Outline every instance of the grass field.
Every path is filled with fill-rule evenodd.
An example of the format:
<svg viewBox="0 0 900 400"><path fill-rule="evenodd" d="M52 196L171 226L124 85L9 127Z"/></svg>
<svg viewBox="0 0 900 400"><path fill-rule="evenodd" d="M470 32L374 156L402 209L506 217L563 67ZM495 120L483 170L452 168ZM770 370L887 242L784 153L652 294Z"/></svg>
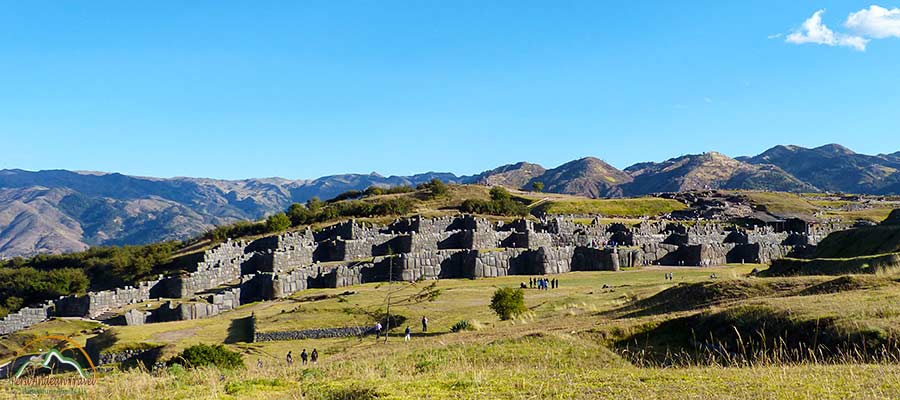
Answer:
<svg viewBox="0 0 900 400"><path fill-rule="evenodd" d="M206 398L301 399L432 398L601 398L632 399L695 398L699 399L744 398L897 398L900 394L900 373L895 358L847 357L836 361L748 357L729 362L696 362L673 366L636 354L628 341L643 340L647 351L685 351L685 330L702 330L712 321L745 334L745 341L753 341L753 331L727 316L784 325L785 338L815 320L823 333L833 329L848 337L862 331L893 339L900 328L900 286L894 277L847 277L745 278L754 265L709 268L649 268L612 272L579 272L559 275L560 288L548 291L526 290L527 313L512 321L499 321L487 306L495 287L517 285L529 277L436 281L441 293L434 301L393 307L392 312L407 317L414 334L411 342L403 342L400 334L404 326L395 328L386 343L370 337L253 343L235 342L230 331L233 321L255 314L259 331L366 325L372 322L367 313L384 308L388 291L395 301L417 292L432 282L367 284L348 288L307 290L289 299L245 305L238 309L209 319L110 328L117 340L111 349L165 345L164 359L193 343L221 343L243 354L246 368L234 371L172 369L155 374L134 370L101 374L96 385L59 388L24 387L5 381L0 386L0 398L100 398L109 399ZM56 320L33 327L22 335L54 331L84 339L82 332L94 328L79 320ZM285 352L315 349L321 354L319 365L288 367L284 362ZM477 322L478 330L452 333L449 327L463 319ZM418 321L424 314L430 321L428 334L421 334ZM665 272L675 272L673 283L662 279ZM318 295L340 295L346 291L351 293L316 301ZM685 322L691 327L671 331ZM718 332L727 343L727 332ZM9 337L0 343L11 346Z"/></svg>
<svg viewBox="0 0 900 400"><path fill-rule="evenodd" d="M616 199L581 199L553 200L539 206L541 212L552 215L598 215L614 217L650 217L662 215L687 208L684 204L676 200L648 197L644 198Z"/></svg>

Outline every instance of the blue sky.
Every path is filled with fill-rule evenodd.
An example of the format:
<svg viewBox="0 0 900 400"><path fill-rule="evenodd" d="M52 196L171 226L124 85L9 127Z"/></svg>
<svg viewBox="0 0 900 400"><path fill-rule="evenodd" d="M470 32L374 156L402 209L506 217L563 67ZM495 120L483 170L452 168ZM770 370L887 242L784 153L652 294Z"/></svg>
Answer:
<svg viewBox="0 0 900 400"><path fill-rule="evenodd" d="M896 1L689 1L402 1L245 1L140 2L134 1L0 1L0 168L101 170L148 176L263 177L311 178L340 172L407 174L432 170L469 174L524 159L550 168L581 156L597 156L622 169L636 162L714 150L733 156L756 154L776 144L819 145L835 141L863 153L900 152L900 33L894 36Z"/></svg>

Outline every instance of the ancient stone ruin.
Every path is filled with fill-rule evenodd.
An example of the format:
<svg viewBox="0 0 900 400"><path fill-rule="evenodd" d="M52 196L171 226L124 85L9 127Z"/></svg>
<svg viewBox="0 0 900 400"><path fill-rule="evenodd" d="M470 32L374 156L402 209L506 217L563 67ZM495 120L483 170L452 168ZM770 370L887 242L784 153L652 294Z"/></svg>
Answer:
<svg viewBox="0 0 900 400"><path fill-rule="evenodd" d="M615 271L621 268L649 265L708 266L730 263L764 263L808 248L834 228L827 226L803 227L803 232L783 231L764 226L745 230L729 225L714 223L678 224L659 221L646 221L634 226L601 223L598 218L589 224L576 223L577 219L558 217L539 221L519 220L503 223L466 215L428 219L418 216L398 220L386 226L365 226L352 221L335 224L320 231L291 232L250 241L228 241L204 252L191 270L180 276L163 277L131 287L60 298L37 307L25 308L0 320L0 334L8 334L56 316L91 318L113 324L139 325L148 323L206 318L249 302L282 298L309 288L333 288L379 281L559 274L574 271Z"/></svg>

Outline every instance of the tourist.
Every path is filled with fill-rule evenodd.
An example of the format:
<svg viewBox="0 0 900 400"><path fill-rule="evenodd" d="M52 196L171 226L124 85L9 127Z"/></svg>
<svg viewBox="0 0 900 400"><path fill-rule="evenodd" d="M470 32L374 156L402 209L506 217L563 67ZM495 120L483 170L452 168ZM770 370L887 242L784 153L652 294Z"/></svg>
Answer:
<svg viewBox="0 0 900 400"><path fill-rule="evenodd" d="M301 363L302 365L306 365L308 360L308 352L307 354L305 347L300 354L301 359Z"/></svg>
<svg viewBox="0 0 900 400"><path fill-rule="evenodd" d="M423 316L421 321L422 325L422 331L423 333L427 332L427 328L428 320L425 316Z"/></svg>
<svg viewBox="0 0 900 400"><path fill-rule="evenodd" d="M264 366L263 365L261 359L258 358L257 363L257 368L260 369Z"/></svg>
<svg viewBox="0 0 900 400"><path fill-rule="evenodd" d="M408 325L405 329L405 336L404 340L408 342L411 338L411 330L409 326Z"/></svg>
<svg viewBox="0 0 900 400"><path fill-rule="evenodd" d="M315 347L311 353L310 358L312 364L317 364L318 356L317 348L316 350Z"/></svg>
<svg viewBox="0 0 900 400"><path fill-rule="evenodd" d="M382 327L381 323L380 322L376 322L374 328L376 335L376 340L380 338Z"/></svg>
<svg viewBox="0 0 900 400"><path fill-rule="evenodd" d="M534 279L535 278L531 277L529 279L529 288L533 288L534 286Z"/></svg>
<svg viewBox="0 0 900 400"><path fill-rule="evenodd" d="M290 351L289 351L286 356L286 361L289 367L290 366L291 366L293 362L292 352Z"/></svg>

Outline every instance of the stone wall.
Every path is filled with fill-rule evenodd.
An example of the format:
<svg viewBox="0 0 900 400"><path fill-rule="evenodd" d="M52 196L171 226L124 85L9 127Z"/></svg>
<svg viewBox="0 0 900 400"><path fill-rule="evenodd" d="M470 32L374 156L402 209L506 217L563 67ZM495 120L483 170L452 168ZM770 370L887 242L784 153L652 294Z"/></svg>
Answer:
<svg viewBox="0 0 900 400"><path fill-rule="evenodd" d="M35 324L45 321L49 318L51 310L53 306L53 302L48 302L36 307L29 307L23 308L16 312L8 315L0 321L0 335L4 335L25 329Z"/></svg>
<svg viewBox="0 0 900 400"><path fill-rule="evenodd" d="M373 327L343 327L341 328L324 328L289 331L263 332L254 332L253 339L256 342L297 340L346 337L360 336L374 333Z"/></svg>
<svg viewBox="0 0 900 400"><path fill-rule="evenodd" d="M351 220L314 232L310 230L280 234L251 241L228 241L204 252L184 274L144 283L139 286L61 298L53 302L53 309L24 310L0 321L0 332L10 332L32 323L46 319L47 315L96 317L109 311L153 298L198 299L202 302L180 300L159 311L164 320L205 317L233 308L244 302L281 298L309 288L334 288L376 281L491 277L513 275L538 275L580 271L608 270L652 264L697 266L730 263L764 263L810 248L836 226L814 225L805 233L784 233L765 226L747 230L726 224L710 223L688 225L658 221L643 221L638 224L605 224L595 217L589 224L575 223L572 218L556 217L536 222L522 219L496 224L474 216L463 215L437 218L411 217L378 227L366 226ZM124 316L129 325L156 320L155 316L133 313ZM240 281L239 288L207 292Z"/></svg>
<svg viewBox="0 0 900 400"><path fill-rule="evenodd" d="M175 321L192 320L206 318L219 314L223 311L218 305L199 302L190 302L176 303L172 301L168 301L152 313L151 319L155 322L162 322Z"/></svg>

